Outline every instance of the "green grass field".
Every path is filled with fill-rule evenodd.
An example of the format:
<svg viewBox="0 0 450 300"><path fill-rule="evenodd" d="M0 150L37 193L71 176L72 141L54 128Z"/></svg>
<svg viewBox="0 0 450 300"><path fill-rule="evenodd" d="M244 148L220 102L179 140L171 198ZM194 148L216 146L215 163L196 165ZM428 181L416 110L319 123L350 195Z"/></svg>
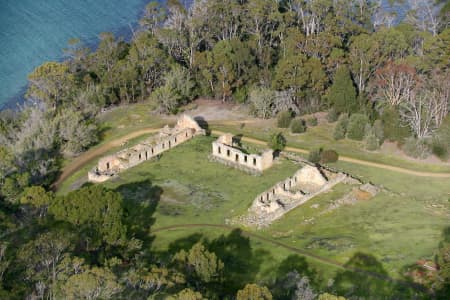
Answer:
<svg viewBox="0 0 450 300"><path fill-rule="evenodd" d="M420 259L432 259L442 231L448 224L450 213L448 194L450 187L450 180L421 178L340 162L332 165L385 188L374 198L351 205L345 205L329 212L324 212L331 202L340 198L351 190L351 186L340 184L331 191L315 198L291 212L267 228L259 231L247 229L264 237L343 264L351 262L361 255L369 255L368 268L378 266L375 271L400 280L406 268ZM227 218L244 214L256 195L280 180L293 174L299 166L287 160L280 160L262 176L253 176L208 160L213 137L198 137L163 154L160 159L143 163L120 174L119 178L103 184L107 187L119 191L124 197L130 231L137 237L147 241L147 246L156 251L185 248L200 239L213 243L228 237L231 232L221 228L186 228L163 231L152 234L151 230L179 224L224 224ZM258 268L252 273L255 279L266 281L273 279L275 268L290 255L299 255L289 250L264 241L250 238L248 251L260 253ZM343 271L313 259L308 259L306 264L324 280L335 278ZM312 204L318 204L315 209Z"/></svg>

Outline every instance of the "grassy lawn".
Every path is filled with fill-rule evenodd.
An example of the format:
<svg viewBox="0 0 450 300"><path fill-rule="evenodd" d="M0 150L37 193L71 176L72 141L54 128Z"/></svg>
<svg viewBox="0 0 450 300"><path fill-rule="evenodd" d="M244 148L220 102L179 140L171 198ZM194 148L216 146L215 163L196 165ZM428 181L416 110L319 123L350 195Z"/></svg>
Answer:
<svg viewBox="0 0 450 300"><path fill-rule="evenodd" d="M423 258L432 259L442 231L448 224L450 209L448 198L450 179L429 179L405 175L347 163L338 162L332 166L346 171L385 188L374 198L351 205L345 205L331 211L325 211L331 202L340 198L351 190L351 186L340 184L331 191L315 198L288 214L268 228L255 232L260 235L309 252L345 264L359 255L368 255L373 260L368 266L378 265L376 272L400 279L406 267ZM158 232L153 235L150 230L178 224L224 224L227 218L245 213L256 195L276 182L293 174L298 166L287 160L280 161L261 176L252 176L208 160L213 137L198 137L163 154L160 159L143 163L120 174L119 178L103 184L109 188L115 189L124 195L130 230L137 237L147 241L147 245L156 251L184 249L199 239L214 242L228 236L230 230L219 228L187 228ZM263 280L271 280L277 266L293 252L267 242L250 238L250 249L262 257L254 277ZM311 259L307 264L324 278L334 278L343 271Z"/></svg>
<svg viewBox="0 0 450 300"><path fill-rule="evenodd" d="M292 135L288 129L284 129L276 128L275 122L268 122L266 126L261 126L261 124L256 124L248 123L243 126L238 124L232 125L229 124L225 125L218 123L209 124L212 129L220 130L226 132L231 132L238 134L263 140L268 140L271 134L277 132L282 132L286 138L288 146L297 147L309 150L317 149L322 147L328 149L334 149L341 155L373 162L396 166L419 171L442 172L450 172L450 166L442 164L422 163L409 160L402 158L397 155L388 154L376 152L370 152L365 150L362 142L346 139L337 141L333 139L333 134L335 123L331 124L321 124L318 126L308 128L306 132L302 134Z"/></svg>

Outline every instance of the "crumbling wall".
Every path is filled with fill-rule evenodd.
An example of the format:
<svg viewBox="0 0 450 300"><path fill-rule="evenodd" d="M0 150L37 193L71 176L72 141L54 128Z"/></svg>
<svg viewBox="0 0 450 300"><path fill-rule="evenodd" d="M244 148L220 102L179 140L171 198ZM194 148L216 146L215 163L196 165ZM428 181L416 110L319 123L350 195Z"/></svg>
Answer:
<svg viewBox="0 0 450 300"><path fill-rule="evenodd" d="M96 167L88 173L88 180L94 182L102 182L107 180L123 170L133 167L143 162L153 158L165 151L166 151L192 138L197 135L205 134L205 131L190 117L184 114L178 121L175 127L171 128L167 126L161 129L159 133L156 137L152 137L130 148L125 149L112 155L106 156L100 159Z"/></svg>
<svg viewBox="0 0 450 300"><path fill-rule="evenodd" d="M292 176L276 184L256 197L249 209L249 215L241 217L239 222L247 225L260 227L269 225L273 221L278 219L291 210L303 204L314 197L330 189L338 183L345 181L347 175L343 173L334 173L327 171L321 170L317 167L305 165Z"/></svg>
<svg viewBox="0 0 450 300"><path fill-rule="evenodd" d="M240 168L248 169L251 171L261 172L268 168L272 166L273 162L273 151L269 150L265 151L262 155L252 154L245 153L241 150L233 145L233 136L230 134L221 135L217 140L212 143L212 156L216 161L225 163L225 164L233 166L234 165Z"/></svg>

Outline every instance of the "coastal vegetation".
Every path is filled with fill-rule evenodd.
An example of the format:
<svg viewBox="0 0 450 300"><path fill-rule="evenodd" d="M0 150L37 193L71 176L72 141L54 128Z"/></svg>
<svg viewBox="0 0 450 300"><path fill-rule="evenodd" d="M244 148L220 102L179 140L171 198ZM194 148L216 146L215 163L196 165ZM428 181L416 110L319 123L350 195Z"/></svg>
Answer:
<svg viewBox="0 0 450 300"><path fill-rule="evenodd" d="M352 298L444 298L450 292L448 209L448 179L422 178L339 161L340 154L417 170L449 171L445 165L426 165L376 153L385 142L393 143L410 156L423 159L432 154L447 162L450 149L449 5L440 1L415 1L405 19L395 25L391 15L373 1L328 1L195 0L188 9L176 0L149 3L130 42L103 32L97 49L89 49L79 40L71 40L65 50L65 61L44 63L29 74L28 103L20 111L0 111L0 299L124 299L340 299L337 295ZM125 172L117 181L71 189L81 173L75 173L57 193L51 188L69 159L120 134L120 128L108 128L109 122L131 123L135 108L146 123L126 130L163 125L163 116L180 113L187 104L200 97L239 104L260 120L278 118L267 131L257 125L210 124L214 128L265 140L271 148L280 151L291 145L310 149L309 159L315 163L326 163L385 188L373 200L327 212L323 209L348 192L342 185L315 199L303 209L295 210L259 234L225 226L225 220L246 211L254 195L293 173L298 166L285 158L261 177L247 176L229 168L211 169L206 158L212 138L200 137L168 152L159 160L147 162ZM413 278L415 261L425 257L436 264L431 278ZM187 229L170 231L170 226L201 223L218 226L215 230ZM325 123L313 114L321 112L328 115Z"/></svg>

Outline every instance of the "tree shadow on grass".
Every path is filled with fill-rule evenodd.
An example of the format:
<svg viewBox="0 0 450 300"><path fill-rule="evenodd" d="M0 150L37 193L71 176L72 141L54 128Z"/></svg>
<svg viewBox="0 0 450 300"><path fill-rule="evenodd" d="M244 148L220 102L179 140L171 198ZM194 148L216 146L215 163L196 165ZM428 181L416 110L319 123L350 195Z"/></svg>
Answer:
<svg viewBox="0 0 450 300"><path fill-rule="evenodd" d="M149 232L150 228L155 222L155 218L152 217L158 205L163 190L158 186L153 185L150 180L147 179L142 181L124 184L116 188L116 191L122 195L123 199L125 214L125 222L128 228L129 237L135 237L143 241L144 241L144 246L150 246Z"/></svg>
<svg viewBox="0 0 450 300"><path fill-rule="evenodd" d="M424 290L421 290L421 287L411 282L395 280L390 278L383 266L373 255L358 252L343 266L350 269L338 272L334 280L333 288L335 293L341 295L348 297L356 298L361 297L371 299L411 299L423 294Z"/></svg>
<svg viewBox="0 0 450 300"><path fill-rule="evenodd" d="M220 287L222 295L233 295L247 283L254 282L262 263L269 258L270 254L266 251L262 250L256 250L252 249L249 238L242 235L242 231L240 229L236 229L227 235L222 235L208 243L208 248L216 254L224 263L224 276L223 281Z"/></svg>

